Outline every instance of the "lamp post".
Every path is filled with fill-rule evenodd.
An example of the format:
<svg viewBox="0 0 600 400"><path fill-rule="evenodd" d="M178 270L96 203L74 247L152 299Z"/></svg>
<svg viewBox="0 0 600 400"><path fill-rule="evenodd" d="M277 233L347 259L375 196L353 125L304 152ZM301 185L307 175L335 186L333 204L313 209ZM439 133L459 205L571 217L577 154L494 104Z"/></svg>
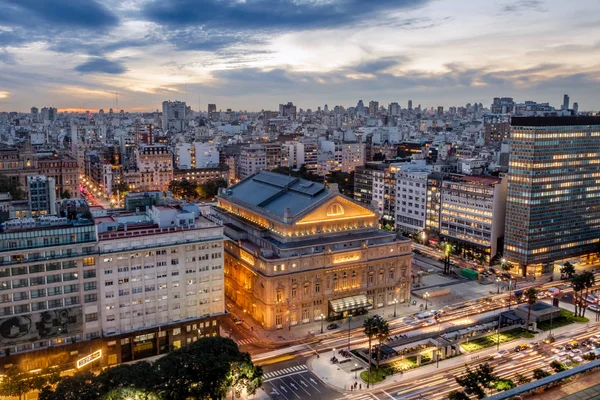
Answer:
<svg viewBox="0 0 600 400"><path fill-rule="evenodd" d="M396 318L397 314L396 312L398 300L396 299L395 298L393 302L394 304L394 318Z"/></svg>
<svg viewBox="0 0 600 400"><path fill-rule="evenodd" d="M436 320L438 328L438 336L436 342L437 346L436 347L436 368L439 368L440 351L439 346L439 340L440 324L439 317L436 317Z"/></svg>
<svg viewBox="0 0 600 400"><path fill-rule="evenodd" d="M333 357L331 358L335 358L335 350L337 349L333 348L332 351L332 355Z"/></svg>
<svg viewBox="0 0 600 400"><path fill-rule="evenodd" d="M500 292L500 284L501 280L498 276L496 279L497 287L497 294L501 293Z"/></svg>
<svg viewBox="0 0 600 400"><path fill-rule="evenodd" d="M350 322L352 318L352 316L350 315L347 316L348 324L348 351L350 351Z"/></svg>
<svg viewBox="0 0 600 400"><path fill-rule="evenodd" d="M423 295L423 299L424 298L426 303L425 306L425 310L429 309L428 308L428 299L430 296L431 295L427 292Z"/></svg>
<svg viewBox="0 0 600 400"><path fill-rule="evenodd" d="M354 364L355 370L355 379L357 379L357 368L358 364L356 363Z"/></svg>
<svg viewBox="0 0 600 400"><path fill-rule="evenodd" d="M323 326L324 318L324 314L321 313L321 334L323 334Z"/></svg>
<svg viewBox="0 0 600 400"><path fill-rule="evenodd" d="M497 338L497 352L499 349L499 343L500 345L499 338L499 332L501 321L501 316L502 314L500 312L498 320L498 325L496 330Z"/></svg>

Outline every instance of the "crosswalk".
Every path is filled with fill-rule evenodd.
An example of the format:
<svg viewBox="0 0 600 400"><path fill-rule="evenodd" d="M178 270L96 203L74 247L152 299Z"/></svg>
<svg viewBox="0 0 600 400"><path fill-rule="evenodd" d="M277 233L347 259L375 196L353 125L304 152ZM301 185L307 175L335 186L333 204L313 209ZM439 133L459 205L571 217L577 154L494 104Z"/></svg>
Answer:
<svg viewBox="0 0 600 400"><path fill-rule="evenodd" d="M357 394L353 393L349 393L345 395L345 399L348 400L376 400L379 399L372 394L370 393L365 393Z"/></svg>
<svg viewBox="0 0 600 400"><path fill-rule="evenodd" d="M306 365L299 365L297 366L291 367L280 370L270 372L263 374L263 379L268 379L286 375L293 373L295 373L307 370L307 369Z"/></svg>
<svg viewBox="0 0 600 400"><path fill-rule="evenodd" d="M252 338L250 338L237 341L238 345L245 345L258 342L258 339L254 337Z"/></svg>

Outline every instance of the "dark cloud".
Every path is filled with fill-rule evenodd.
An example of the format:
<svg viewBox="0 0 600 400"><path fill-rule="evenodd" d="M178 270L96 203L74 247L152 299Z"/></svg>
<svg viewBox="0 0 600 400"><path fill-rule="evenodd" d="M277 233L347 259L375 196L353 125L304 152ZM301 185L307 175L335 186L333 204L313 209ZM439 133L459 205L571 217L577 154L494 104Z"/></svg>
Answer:
<svg viewBox="0 0 600 400"><path fill-rule="evenodd" d="M359 64L353 68L356 72L363 73L376 73L398 65L406 63L409 59L406 57L387 57L372 61L367 61Z"/></svg>
<svg viewBox="0 0 600 400"><path fill-rule="evenodd" d="M126 72L126 68L119 62L106 59L102 58L95 58L87 62L79 65L74 68L75 71L85 74L97 73L114 74L121 74Z"/></svg>
<svg viewBox="0 0 600 400"><path fill-rule="evenodd" d="M83 1L77 0L0 0L0 22L9 25L18 25L26 27L32 27L41 24L47 25L53 27L60 27L68 29L79 28L99 30L109 27L116 26L118 22L118 18L105 7L94 0L87 0Z"/></svg>
<svg viewBox="0 0 600 400"><path fill-rule="evenodd" d="M505 4L501 7L500 14L517 14L525 11L529 11L533 10L538 11L546 11L543 6L543 2L540 0L518 0L509 4Z"/></svg>
<svg viewBox="0 0 600 400"><path fill-rule="evenodd" d="M279 29L288 30L336 27L361 20L379 12L420 6L426 4L426 0L382 0L367 3L362 0L341 0L333 2L324 2L289 0L248 0L244 2L215 0L154 0L146 5L142 11L144 16L150 20L171 27L203 26L207 28L232 29Z"/></svg>

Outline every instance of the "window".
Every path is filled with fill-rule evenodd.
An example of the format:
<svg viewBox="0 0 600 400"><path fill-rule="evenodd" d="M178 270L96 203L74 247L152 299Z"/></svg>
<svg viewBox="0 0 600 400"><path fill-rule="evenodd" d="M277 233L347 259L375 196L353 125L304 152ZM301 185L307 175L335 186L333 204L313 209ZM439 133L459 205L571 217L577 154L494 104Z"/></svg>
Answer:
<svg viewBox="0 0 600 400"><path fill-rule="evenodd" d="M320 293L320 283L315 283L315 293Z"/></svg>
<svg viewBox="0 0 600 400"><path fill-rule="evenodd" d="M84 302L87 303L96 302L97 300L97 295L95 294L86 294L84 297Z"/></svg>
<svg viewBox="0 0 600 400"><path fill-rule="evenodd" d="M293 287L291 290L291 296L292 298L296 298L296 287Z"/></svg>
<svg viewBox="0 0 600 400"><path fill-rule="evenodd" d="M51 296L58 295L62 294L62 287L55 287L51 288L48 288L47 290L48 296Z"/></svg>
<svg viewBox="0 0 600 400"><path fill-rule="evenodd" d="M90 322L97 321L98 319L98 313L88 313L90 314L86 314L85 317L86 322Z"/></svg>
<svg viewBox="0 0 600 400"><path fill-rule="evenodd" d="M180 334L181 333L181 329L180 328L177 328L173 329L173 335L176 336Z"/></svg>
<svg viewBox="0 0 600 400"><path fill-rule="evenodd" d="M112 274L113 270L112 272L112 269L108 269L104 271L105 276L107 274Z"/></svg>
<svg viewBox="0 0 600 400"><path fill-rule="evenodd" d="M112 280L111 281L107 281L105 282L105 286L112 286L114 283Z"/></svg>
<svg viewBox="0 0 600 400"><path fill-rule="evenodd" d="M63 280L66 281L77 280L78 276L78 274L76 273L65 273L67 274L63 274Z"/></svg>
<svg viewBox="0 0 600 400"><path fill-rule="evenodd" d="M84 285L84 291L95 290L96 290L96 282L85 282Z"/></svg>
<svg viewBox="0 0 600 400"><path fill-rule="evenodd" d="M83 259L83 266L94 266L95 264L95 258L93 257L87 257Z"/></svg>
<svg viewBox="0 0 600 400"><path fill-rule="evenodd" d="M63 287L64 289L64 293L70 293L77 292L78 290L78 285L76 284L70 284L72 285L67 285Z"/></svg>
<svg viewBox="0 0 600 400"><path fill-rule="evenodd" d="M83 272L83 277L84 279L95 278L96 276L96 270L88 270Z"/></svg>

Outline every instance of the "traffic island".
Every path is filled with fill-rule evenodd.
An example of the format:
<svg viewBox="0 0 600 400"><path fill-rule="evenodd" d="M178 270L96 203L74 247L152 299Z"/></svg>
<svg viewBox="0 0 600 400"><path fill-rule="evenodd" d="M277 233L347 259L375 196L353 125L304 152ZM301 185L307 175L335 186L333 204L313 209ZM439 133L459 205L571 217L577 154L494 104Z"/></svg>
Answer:
<svg viewBox="0 0 600 400"><path fill-rule="evenodd" d="M491 334L486 336L473 339L463 343L461 345L464 351L470 353L483 350L487 348L504 344L521 338L525 338L529 339L534 338L534 334L522 328L517 328L515 329L511 329L503 332Z"/></svg>

